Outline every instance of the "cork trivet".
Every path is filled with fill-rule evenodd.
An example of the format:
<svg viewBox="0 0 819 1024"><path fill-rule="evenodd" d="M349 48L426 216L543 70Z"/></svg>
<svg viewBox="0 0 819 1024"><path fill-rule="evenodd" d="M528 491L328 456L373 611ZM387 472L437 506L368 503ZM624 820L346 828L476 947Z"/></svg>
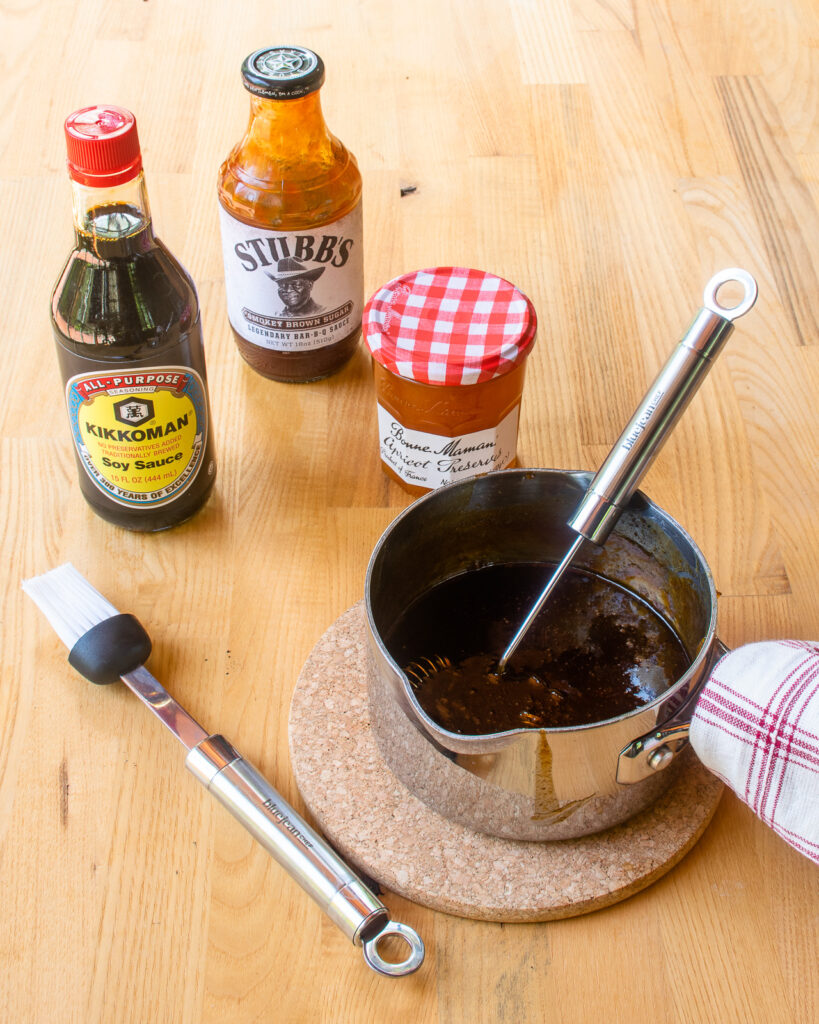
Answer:
<svg viewBox="0 0 819 1024"><path fill-rule="evenodd" d="M291 756L296 782L308 809L338 852L354 866L387 889L422 905L459 916L499 922L543 921L570 917L609 906L642 890L670 870L696 844L717 808L723 786L691 755L671 786L650 808L618 826L592 836L551 842L530 842L496 838L448 821L411 794L384 762L369 723L366 675L367 631L362 601L343 614L318 641L299 676L291 704L289 730Z"/></svg>

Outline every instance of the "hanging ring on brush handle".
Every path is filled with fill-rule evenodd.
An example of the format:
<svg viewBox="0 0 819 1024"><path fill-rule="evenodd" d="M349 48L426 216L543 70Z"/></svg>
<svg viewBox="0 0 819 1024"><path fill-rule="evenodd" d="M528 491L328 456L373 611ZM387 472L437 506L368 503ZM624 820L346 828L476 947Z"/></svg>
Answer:
<svg viewBox="0 0 819 1024"><path fill-rule="evenodd" d="M413 972L421 966L424 958L424 946L422 941L415 931L411 927L401 923L389 921L384 928L369 940L364 941L363 946L364 958L368 965L381 974L394 977L403 976ZM395 963L384 959L378 949L379 944L388 936L395 936L401 939L409 948L409 955L405 960Z"/></svg>

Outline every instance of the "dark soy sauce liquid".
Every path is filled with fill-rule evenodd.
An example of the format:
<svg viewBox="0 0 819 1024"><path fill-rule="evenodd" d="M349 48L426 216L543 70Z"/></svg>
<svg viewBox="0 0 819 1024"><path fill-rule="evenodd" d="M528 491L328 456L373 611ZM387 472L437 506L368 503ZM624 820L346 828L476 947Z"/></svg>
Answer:
<svg viewBox="0 0 819 1024"><path fill-rule="evenodd" d="M192 367L206 383L206 376L198 297L189 274L156 236L141 211L125 203L96 207L89 216L87 231L77 231L75 245L64 267L52 297L52 323L63 381L82 373L131 373L157 365ZM215 482L215 463L212 431L209 427L203 460L193 482L177 499L154 509L124 507L106 496L93 483L76 456L82 493L96 513L109 522L137 531L155 531L169 528L187 519L203 505Z"/></svg>
<svg viewBox="0 0 819 1024"><path fill-rule="evenodd" d="M409 607L390 634L386 646L399 665L406 668L420 706L434 721L451 732L474 735L524 728L558 728L609 720L651 701L673 684L687 669L691 661L675 632L647 603L633 593L601 577L573 568L566 573L500 677L497 671L497 661L547 581L554 566L543 564L499 564L458 575L432 588ZM450 666L426 672L411 665L434 656L447 658Z"/></svg>

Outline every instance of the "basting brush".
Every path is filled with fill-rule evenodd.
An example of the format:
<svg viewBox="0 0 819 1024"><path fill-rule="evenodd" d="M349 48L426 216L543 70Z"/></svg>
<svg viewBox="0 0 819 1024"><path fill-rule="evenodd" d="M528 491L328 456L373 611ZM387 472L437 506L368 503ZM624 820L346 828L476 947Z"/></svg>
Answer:
<svg viewBox="0 0 819 1024"><path fill-rule="evenodd" d="M412 927L390 920L387 908L249 762L221 735L208 733L187 711L178 704L144 666L151 652L151 641L145 629L133 615L120 613L69 563L23 582L23 589L41 609L69 651L68 662L92 683L107 684L122 680L188 750L184 765L294 878L354 944L361 946L367 964L382 975L401 976L417 971L424 959L424 944ZM387 961L378 953L378 944L388 935L398 935L410 949L407 958L399 963Z"/></svg>

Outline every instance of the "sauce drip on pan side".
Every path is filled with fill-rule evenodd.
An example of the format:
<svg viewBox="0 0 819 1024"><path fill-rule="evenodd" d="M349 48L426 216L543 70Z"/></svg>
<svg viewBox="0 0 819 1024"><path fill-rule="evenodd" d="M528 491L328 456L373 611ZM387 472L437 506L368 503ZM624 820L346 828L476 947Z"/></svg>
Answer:
<svg viewBox="0 0 819 1024"><path fill-rule="evenodd" d="M501 677L497 673L497 661L524 615L540 592L553 565L524 563L491 565L450 578L427 591L406 610L389 635L387 648L400 666L425 663L426 669L408 673L422 709L443 728L459 734L476 735L523 728L571 727L611 719L654 700L684 673L691 661L672 627L641 598L610 580L575 568L568 572Z"/></svg>

